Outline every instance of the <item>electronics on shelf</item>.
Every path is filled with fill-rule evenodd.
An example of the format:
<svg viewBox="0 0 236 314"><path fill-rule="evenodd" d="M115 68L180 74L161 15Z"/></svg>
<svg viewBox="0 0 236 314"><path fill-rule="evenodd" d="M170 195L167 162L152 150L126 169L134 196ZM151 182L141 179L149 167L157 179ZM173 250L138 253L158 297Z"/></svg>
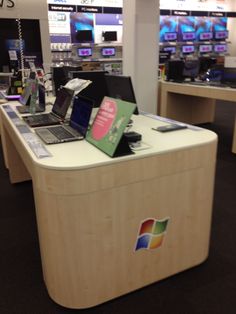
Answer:
<svg viewBox="0 0 236 314"><path fill-rule="evenodd" d="M88 47L81 47L77 49L77 53L79 57L85 58L91 56L92 56L92 48Z"/></svg>
<svg viewBox="0 0 236 314"><path fill-rule="evenodd" d="M102 47L101 50L101 54L104 58L105 57L115 56L116 52L116 48L114 47Z"/></svg>
<svg viewBox="0 0 236 314"><path fill-rule="evenodd" d="M117 32L115 31L104 31L103 34L103 41L117 41Z"/></svg>

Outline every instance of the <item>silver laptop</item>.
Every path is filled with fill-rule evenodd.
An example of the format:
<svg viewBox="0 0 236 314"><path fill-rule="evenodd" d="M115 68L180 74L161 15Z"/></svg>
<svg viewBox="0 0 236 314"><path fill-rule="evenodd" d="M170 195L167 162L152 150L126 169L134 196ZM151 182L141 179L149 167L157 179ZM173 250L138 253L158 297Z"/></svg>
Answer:
<svg viewBox="0 0 236 314"><path fill-rule="evenodd" d="M22 118L30 127L36 127L52 125L59 124L64 121L67 112L72 100L74 93L74 91L65 87L62 87L58 92L57 96L55 101L51 112L50 113L31 115Z"/></svg>
<svg viewBox="0 0 236 314"><path fill-rule="evenodd" d="M35 80L28 79L26 82L25 88L23 93L19 101L22 105L16 107L19 113L23 114L28 113L30 113L30 103L32 91L32 84L33 84L37 81ZM38 84L38 91L37 95L38 97L38 101L36 105L35 112L44 112L46 108L45 93L45 88L42 84Z"/></svg>
<svg viewBox="0 0 236 314"><path fill-rule="evenodd" d="M81 140L85 138L94 104L94 101L86 97L80 96L75 96L74 99L72 111L70 119L69 124L63 124L63 125L40 128L35 129L36 134L47 144L54 144L74 141L77 140Z"/></svg>

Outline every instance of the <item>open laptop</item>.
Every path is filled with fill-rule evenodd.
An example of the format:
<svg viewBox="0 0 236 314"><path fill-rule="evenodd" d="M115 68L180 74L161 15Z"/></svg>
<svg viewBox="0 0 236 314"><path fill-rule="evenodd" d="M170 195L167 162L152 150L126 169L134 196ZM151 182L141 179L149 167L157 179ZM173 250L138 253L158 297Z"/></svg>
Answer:
<svg viewBox="0 0 236 314"><path fill-rule="evenodd" d="M11 101L20 100L18 99L22 96L18 94L13 94L9 93L9 89L6 91L0 91L0 97L1 99L5 99L7 101Z"/></svg>
<svg viewBox="0 0 236 314"><path fill-rule="evenodd" d="M25 88L23 93L19 100L19 101L22 105L16 107L19 113L24 114L26 113L30 113L30 103L32 91L32 84L35 83L31 80L29 78L26 82ZM35 112L44 112L46 108L45 93L45 88L42 84L38 84L38 101L35 108Z"/></svg>
<svg viewBox="0 0 236 314"><path fill-rule="evenodd" d="M88 128L91 115L94 104L94 101L85 97L79 95L74 98L72 112L70 118L69 124L63 124L58 126L54 126L41 128L37 128L35 131L38 136L47 144L53 144L67 142L84 139Z"/></svg>
<svg viewBox="0 0 236 314"><path fill-rule="evenodd" d="M36 127L52 125L59 124L64 121L67 111L71 103L74 93L74 91L65 87L62 87L58 93L51 112L50 113L31 115L22 118L30 127Z"/></svg>

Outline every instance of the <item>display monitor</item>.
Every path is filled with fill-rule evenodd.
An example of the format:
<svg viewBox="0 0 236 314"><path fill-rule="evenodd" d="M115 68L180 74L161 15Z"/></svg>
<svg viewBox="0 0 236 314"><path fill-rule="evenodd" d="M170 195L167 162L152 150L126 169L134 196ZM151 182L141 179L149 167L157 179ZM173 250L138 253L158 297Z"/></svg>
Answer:
<svg viewBox="0 0 236 314"><path fill-rule="evenodd" d="M227 52L227 44L215 44L214 47L214 52L217 53L223 53Z"/></svg>
<svg viewBox="0 0 236 314"><path fill-rule="evenodd" d="M206 45L199 45L199 51L201 54L208 53L212 52L212 45L208 44L204 44Z"/></svg>
<svg viewBox="0 0 236 314"><path fill-rule="evenodd" d="M93 37L92 30L77 30L76 34L76 38L77 42L82 43L91 42L93 41Z"/></svg>
<svg viewBox="0 0 236 314"><path fill-rule="evenodd" d="M182 36L183 41L192 41L196 39L196 33L194 32L184 32L183 31Z"/></svg>
<svg viewBox="0 0 236 314"><path fill-rule="evenodd" d="M92 48L86 47L82 47L84 48L78 48L77 51L78 56L84 58L91 56L92 56Z"/></svg>
<svg viewBox="0 0 236 314"><path fill-rule="evenodd" d="M184 61L179 59L170 59L166 64L166 79L169 81L181 82L184 80L183 71L184 65Z"/></svg>
<svg viewBox="0 0 236 314"><path fill-rule="evenodd" d="M171 55L172 54L168 51L164 52L166 51L160 51L159 54L159 64L164 64L170 59Z"/></svg>
<svg viewBox="0 0 236 314"><path fill-rule="evenodd" d="M72 71L70 72L69 73L69 78L71 79L76 78L93 81L92 82L91 84L90 84L84 89L80 92L80 95L87 97L95 101L95 107L99 107L105 95L106 97L107 95L107 88L105 78L106 71Z"/></svg>
<svg viewBox="0 0 236 314"><path fill-rule="evenodd" d="M101 50L101 55L104 57L115 56L116 52L116 51L115 47L103 47Z"/></svg>
<svg viewBox="0 0 236 314"><path fill-rule="evenodd" d="M217 40L224 40L228 38L228 31L226 30L222 30L220 31L215 31L214 35L214 39Z"/></svg>
<svg viewBox="0 0 236 314"><path fill-rule="evenodd" d="M112 75L108 74L104 76L106 81L107 86L108 96L115 98L117 98L136 104L136 100L134 91L131 78L130 76L116 75ZM134 114L138 114L138 109L136 105L136 108L134 112Z"/></svg>
<svg viewBox="0 0 236 314"><path fill-rule="evenodd" d="M175 54L176 52L176 47L174 46L165 46L167 47L163 47L163 51L166 52L170 52L171 54Z"/></svg>
<svg viewBox="0 0 236 314"><path fill-rule="evenodd" d="M167 32L165 33L164 34L164 40L167 41L176 41L177 39L177 32Z"/></svg>
<svg viewBox="0 0 236 314"><path fill-rule="evenodd" d="M213 39L213 32L203 32L199 34L199 40L202 41L207 41Z"/></svg>
<svg viewBox="0 0 236 314"><path fill-rule="evenodd" d="M225 84L231 85L232 84L236 85L236 68L224 68L222 73L221 82Z"/></svg>
<svg viewBox="0 0 236 314"><path fill-rule="evenodd" d="M104 32L103 33L103 40L106 41L117 41L117 32L115 31L106 31Z"/></svg>
<svg viewBox="0 0 236 314"><path fill-rule="evenodd" d="M198 59L189 59L184 62L183 75L185 78L189 78L193 81L198 76L199 72L199 70L200 64Z"/></svg>
<svg viewBox="0 0 236 314"><path fill-rule="evenodd" d="M183 45L182 48L182 53L185 54L190 54L194 53L195 49L194 45Z"/></svg>

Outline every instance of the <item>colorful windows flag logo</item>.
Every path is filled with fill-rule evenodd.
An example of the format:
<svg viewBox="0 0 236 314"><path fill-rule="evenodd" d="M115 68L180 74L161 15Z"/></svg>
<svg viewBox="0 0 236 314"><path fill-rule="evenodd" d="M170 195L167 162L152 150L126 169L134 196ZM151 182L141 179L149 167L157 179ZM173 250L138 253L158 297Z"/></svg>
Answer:
<svg viewBox="0 0 236 314"><path fill-rule="evenodd" d="M165 235L169 218L166 218L162 220L158 220L151 218L149 218L143 221L142 220L140 227L136 243L135 250L136 251L140 249L155 249L161 246Z"/></svg>

